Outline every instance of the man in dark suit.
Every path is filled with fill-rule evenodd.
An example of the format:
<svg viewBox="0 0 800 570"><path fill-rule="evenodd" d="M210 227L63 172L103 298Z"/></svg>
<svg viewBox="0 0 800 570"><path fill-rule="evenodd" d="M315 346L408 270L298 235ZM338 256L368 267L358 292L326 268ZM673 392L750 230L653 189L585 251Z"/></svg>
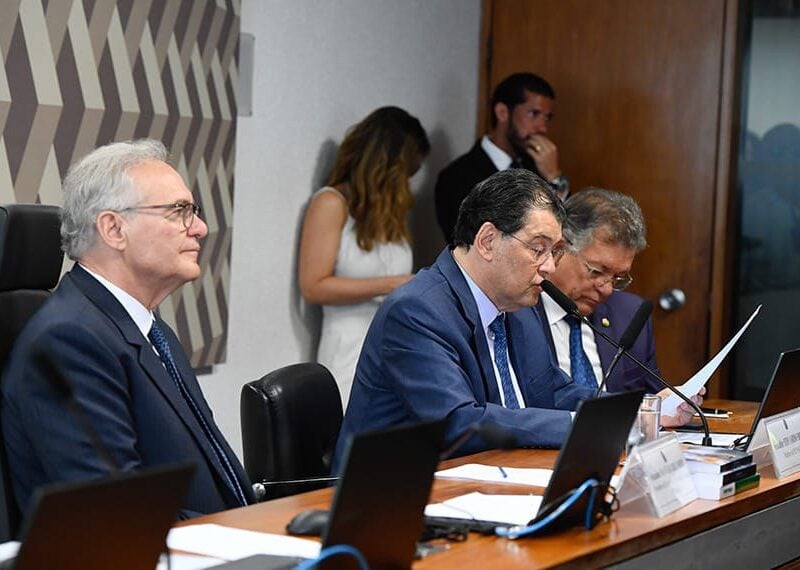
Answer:
<svg viewBox="0 0 800 570"><path fill-rule="evenodd" d="M449 417L446 441L450 444L473 423L493 423L515 436L520 446L560 447L571 427L571 413L579 401L593 395L592 388L578 386L559 370L547 346L537 313L530 308L538 301L541 281L553 272L564 251L561 230L563 206L545 182L527 170L513 169L496 173L476 187L463 202L456 227L454 249L445 248L433 266L423 270L384 301L370 327L360 357L337 447L334 470L339 468L348 439L356 433L423 419ZM485 449L486 444L476 435L459 450L464 453Z"/></svg>
<svg viewBox="0 0 800 570"><path fill-rule="evenodd" d="M566 217L563 228L564 237L569 244L564 260L550 277L551 281L574 301L582 314L588 316L594 325L605 330L610 337L619 339L642 301L641 297L622 291L633 281L630 272L636 254L646 247L646 228L641 209L630 196L594 187L572 195L565 203ZM590 385L598 387L617 350L585 325L572 321L546 293L536 308L541 317L548 342L561 368L577 381L585 377ZM614 392L643 389L654 394L662 389L658 382L624 357L618 363L607 383L607 391ZM630 351L657 373L652 320L648 321Z"/></svg>
<svg viewBox="0 0 800 570"><path fill-rule="evenodd" d="M173 331L153 312L170 293L201 275L198 260L201 241L208 229L198 215L199 210L179 174L166 163L166 150L160 142L145 140L107 145L92 152L71 168L63 184L62 242L65 252L77 262L41 310L32 318L16 342L2 381L2 426L15 497L24 513L36 488L47 483L100 477L113 469L94 450L87 435L53 389L56 381L70 383L76 402L119 470L127 471L180 462L193 462L197 468L182 506L183 518L253 503L253 492L244 470L217 427L186 356Z"/></svg>
<svg viewBox="0 0 800 570"><path fill-rule="evenodd" d="M447 242L451 242L460 204L474 186L494 173L513 166L529 169L549 182L562 200L569 192L568 182L559 167L557 147L547 136L548 126L553 116L555 92L546 80L531 73L516 73L503 80L496 87L491 100L491 128L488 134L477 141L469 152L459 157L440 172L435 189L435 202L437 219Z"/></svg>

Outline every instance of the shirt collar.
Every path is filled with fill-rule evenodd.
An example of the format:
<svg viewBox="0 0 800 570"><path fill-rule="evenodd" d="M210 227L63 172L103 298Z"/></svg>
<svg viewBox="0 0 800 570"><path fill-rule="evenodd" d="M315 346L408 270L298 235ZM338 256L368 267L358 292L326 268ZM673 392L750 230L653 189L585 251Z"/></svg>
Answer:
<svg viewBox="0 0 800 570"><path fill-rule="evenodd" d="M501 312L466 272L457 261L455 261L466 281L477 306L482 326L485 332L489 326Z"/></svg>
<svg viewBox="0 0 800 570"><path fill-rule="evenodd" d="M484 135L481 140L481 147L488 156L497 169L501 171L508 169L511 165L513 161L512 157L495 144L491 140L487 135Z"/></svg>
<svg viewBox="0 0 800 570"><path fill-rule="evenodd" d="M549 324L554 324L565 318L567 315L566 311L559 305L546 293L542 291L540 298L543 303Z"/></svg>
<svg viewBox="0 0 800 570"><path fill-rule="evenodd" d="M132 296L108 280L84 266L80 264L82 268L104 286L120 303L146 339L155 317L152 312Z"/></svg>

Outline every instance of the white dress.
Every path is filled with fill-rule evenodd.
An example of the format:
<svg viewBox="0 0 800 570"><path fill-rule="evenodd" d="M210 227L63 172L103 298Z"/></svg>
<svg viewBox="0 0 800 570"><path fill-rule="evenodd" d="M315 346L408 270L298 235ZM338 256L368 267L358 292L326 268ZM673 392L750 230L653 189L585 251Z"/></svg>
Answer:
<svg viewBox="0 0 800 570"><path fill-rule="evenodd" d="M352 305L323 305L322 310L323 316L317 360L329 369L336 381L342 398L343 408L346 410L358 358L369 326L382 300L382 296ZM351 278L367 278L407 274L411 273L413 260L411 248L407 242L376 243L371 251L367 252L358 246L353 218L349 214L342 230L334 272L335 276ZM332 191L342 195L333 187L325 187L318 192Z"/></svg>

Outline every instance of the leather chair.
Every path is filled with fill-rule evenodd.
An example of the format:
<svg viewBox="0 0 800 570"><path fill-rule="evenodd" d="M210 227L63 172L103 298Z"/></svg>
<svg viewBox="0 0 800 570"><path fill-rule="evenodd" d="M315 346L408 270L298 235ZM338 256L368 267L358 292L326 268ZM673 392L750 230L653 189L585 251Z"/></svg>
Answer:
<svg viewBox="0 0 800 570"><path fill-rule="evenodd" d="M325 367L316 363L301 363L280 368L255 381L249 383L242 387L240 406L245 469L253 482L264 481L267 500L326 486L325 482L283 483L292 480L329 476L331 463L343 416L340 395L333 377Z"/></svg>
<svg viewBox="0 0 800 570"><path fill-rule="evenodd" d="M30 318L42 305L58 282L63 260L60 235L60 207L35 204L13 204L0 207L0 373L4 367L14 341ZM3 484L0 489L0 543L13 538L18 530L20 516L14 501L6 466L4 449L0 437L0 472Z"/></svg>

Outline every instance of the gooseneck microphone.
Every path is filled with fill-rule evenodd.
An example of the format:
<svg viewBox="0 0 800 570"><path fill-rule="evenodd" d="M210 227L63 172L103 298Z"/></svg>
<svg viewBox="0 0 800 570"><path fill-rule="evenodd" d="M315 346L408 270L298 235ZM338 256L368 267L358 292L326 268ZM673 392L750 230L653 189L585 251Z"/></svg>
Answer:
<svg viewBox="0 0 800 570"><path fill-rule="evenodd" d="M648 374L690 406L700 418L703 425L704 435L701 445L708 446L712 445L707 419L696 403L682 393L643 363L626 349L622 348L620 344L591 323L591 321L581 314L574 302L550 281L544 280L541 284L542 289L565 311L579 319L588 326L597 334L616 348Z"/></svg>
<svg viewBox="0 0 800 570"><path fill-rule="evenodd" d="M517 440L515 436L502 428L494 424L489 424L473 423L458 436L451 445L441 452L439 460L442 461L448 459L472 437L478 433L491 449L510 449L517 446Z"/></svg>
<svg viewBox="0 0 800 570"><path fill-rule="evenodd" d="M74 389L71 382L53 360L52 354L45 352L41 352L39 360L43 366L45 376L51 388L67 408L77 422L80 428L88 438L91 446L106 465L111 473L116 473L120 472L120 467L104 445L75 398Z"/></svg>
<svg viewBox="0 0 800 570"><path fill-rule="evenodd" d="M648 300L644 300L639 306L627 327L620 338L619 347L610 364L594 397L599 397L602 391L623 353L631 348L649 318L653 308L653 304Z"/></svg>

